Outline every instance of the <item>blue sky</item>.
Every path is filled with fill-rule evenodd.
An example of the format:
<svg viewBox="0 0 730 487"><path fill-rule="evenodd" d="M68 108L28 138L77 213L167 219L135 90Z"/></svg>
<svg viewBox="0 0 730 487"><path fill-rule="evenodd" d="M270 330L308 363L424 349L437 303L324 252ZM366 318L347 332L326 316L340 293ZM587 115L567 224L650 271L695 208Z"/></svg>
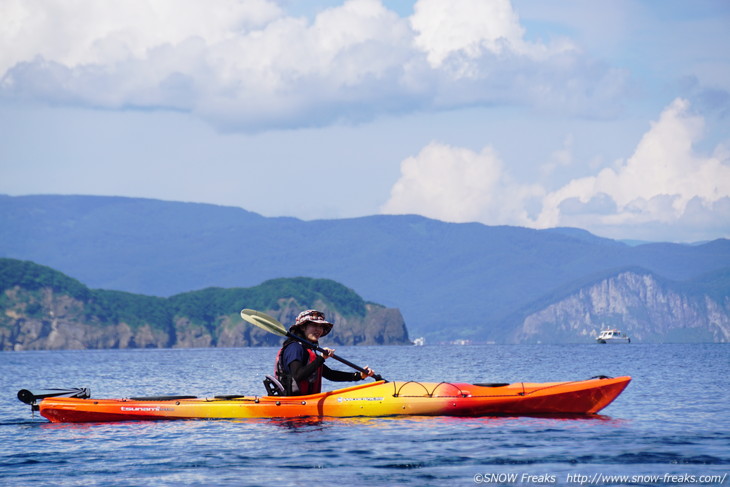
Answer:
<svg viewBox="0 0 730 487"><path fill-rule="evenodd" d="M727 1L439 0L399 1L189 0L0 0L0 193L117 195L237 206L265 215L314 219L414 213L441 220L541 228L572 225L609 238L690 242L730 236L730 31L730 5Z"/></svg>

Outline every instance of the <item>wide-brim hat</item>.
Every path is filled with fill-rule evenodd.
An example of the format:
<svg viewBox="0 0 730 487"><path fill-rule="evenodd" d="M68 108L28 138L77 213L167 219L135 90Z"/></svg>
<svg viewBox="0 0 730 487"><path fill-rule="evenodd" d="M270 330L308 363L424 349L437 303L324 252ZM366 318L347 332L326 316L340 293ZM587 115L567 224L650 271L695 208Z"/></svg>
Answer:
<svg viewBox="0 0 730 487"><path fill-rule="evenodd" d="M316 310L307 310L300 313L297 317L294 324L290 327L290 331L297 329L301 330L302 332L307 323L323 324L323 332L321 336L325 336L330 333L334 325L326 320L324 313Z"/></svg>

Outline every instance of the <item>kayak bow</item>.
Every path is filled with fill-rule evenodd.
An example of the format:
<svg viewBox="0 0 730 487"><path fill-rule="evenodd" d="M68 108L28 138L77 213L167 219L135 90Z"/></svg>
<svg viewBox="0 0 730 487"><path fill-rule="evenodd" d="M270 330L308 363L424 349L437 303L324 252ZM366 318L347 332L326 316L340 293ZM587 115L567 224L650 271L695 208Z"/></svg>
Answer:
<svg viewBox="0 0 730 487"><path fill-rule="evenodd" d="M121 421L233 418L290 418L314 416L325 417L369 417L407 415L475 417L500 415L595 414L607 406L623 391L630 381L631 377L599 378L569 382L497 384L394 382L379 381L307 396L219 396L212 398L199 398L188 396L166 396L150 398L98 399L78 397L43 397L35 408L51 422L112 422Z"/></svg>

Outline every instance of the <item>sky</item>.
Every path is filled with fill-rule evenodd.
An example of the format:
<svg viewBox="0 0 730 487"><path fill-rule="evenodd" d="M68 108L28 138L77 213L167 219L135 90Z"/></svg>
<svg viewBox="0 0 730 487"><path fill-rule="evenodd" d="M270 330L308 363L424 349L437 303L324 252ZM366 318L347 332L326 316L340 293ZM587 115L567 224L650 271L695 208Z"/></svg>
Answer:
<svg viewBox="0 0 730 487"><path fill-rule="evenodd" d="M723 0L428 0L406 1L354 0L0 0L0 195L69 194L130 196L240 207L267 216L290 216L306 220L347 218L380 214L418 214L439 220L542 228L578 226L602 237L647 241L695 242L730 237L730 2Z"/></svg>

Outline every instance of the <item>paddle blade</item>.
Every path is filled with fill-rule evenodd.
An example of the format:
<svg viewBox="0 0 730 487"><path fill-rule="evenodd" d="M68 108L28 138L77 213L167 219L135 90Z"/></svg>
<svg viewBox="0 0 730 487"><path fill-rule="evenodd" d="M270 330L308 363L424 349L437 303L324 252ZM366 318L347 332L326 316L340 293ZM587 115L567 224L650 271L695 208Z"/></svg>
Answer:
<svg viewBox="0 0 730 487"><path fill-rule="evenodd" d="M255 310L247 309L243 309L241 312L241 317L246 321L273 334L277 334L281 336L287 336L287 331L283 324L267 314Z"/></svg>

